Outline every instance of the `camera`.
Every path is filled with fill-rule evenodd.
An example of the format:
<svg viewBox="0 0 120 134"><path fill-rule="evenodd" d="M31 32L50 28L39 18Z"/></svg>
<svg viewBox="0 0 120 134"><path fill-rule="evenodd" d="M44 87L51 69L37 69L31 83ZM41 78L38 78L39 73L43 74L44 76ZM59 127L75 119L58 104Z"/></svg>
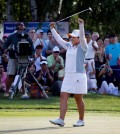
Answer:
<svg viewBox="0 0 120 134"><path fill-rule="evenodd" d="M27 41L28 35L29 34L23 33L18 35L21 40L22 41L18 42L16 50L17 52L18 57L25 57L32 56L32 52L30 43Z"/></svg>

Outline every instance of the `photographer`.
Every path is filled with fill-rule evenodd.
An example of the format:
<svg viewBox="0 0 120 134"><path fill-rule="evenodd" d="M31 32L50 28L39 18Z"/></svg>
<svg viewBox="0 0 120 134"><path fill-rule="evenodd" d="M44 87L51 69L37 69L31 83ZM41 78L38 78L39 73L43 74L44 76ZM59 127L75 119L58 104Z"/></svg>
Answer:
<svg viewBox="0 0 120 134"><path fill-rule="evenodd" d="M109 64L108 63L108 59L105 64L104 64L99 68L98 79L97 80L98 88L102 87L101 86L103 81L106 81L108 83L106 84L113 83L114 82L113 71Z"/></svg>
<svg viewBox="0 0 120 134"><path fill-rule="evenodd" d="M3 95L7 97L9 96L9 89L13 81L16 74L17 68L18 70L18 65L16 50L18 43L19 41L20 43L21 39L23 39L21 35L25 32L25 28L24 23L21 22L17 24L16 29L18 31L10 35L5 43L3 49L4 47L4 53L10 52L9 53L9 57L8 68L7 73L8 75L6 85L6 93ZM30 36L26 36L25 38L26 42L27 40L30 44L32 54L34 54L34 49L32 40L28 37Z"/></svg>

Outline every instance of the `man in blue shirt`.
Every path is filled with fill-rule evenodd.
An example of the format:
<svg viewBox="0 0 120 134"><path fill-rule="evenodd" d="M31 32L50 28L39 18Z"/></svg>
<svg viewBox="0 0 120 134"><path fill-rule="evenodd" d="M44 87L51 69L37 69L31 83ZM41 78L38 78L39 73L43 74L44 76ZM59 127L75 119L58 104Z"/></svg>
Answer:
<svg viewBox="0 0 120 134"><path fill-rule="evenodd" d="M116 37L117 39L116 35L112 34L109 36L110 44L106 47L105 51L106 55L106 57L109 61L109 64L110 66L113 70L114 77L117 83L118 83L118 88L120 92L120 65L118 64L118 60L120 56L120 43L117 42Z"/></svg>

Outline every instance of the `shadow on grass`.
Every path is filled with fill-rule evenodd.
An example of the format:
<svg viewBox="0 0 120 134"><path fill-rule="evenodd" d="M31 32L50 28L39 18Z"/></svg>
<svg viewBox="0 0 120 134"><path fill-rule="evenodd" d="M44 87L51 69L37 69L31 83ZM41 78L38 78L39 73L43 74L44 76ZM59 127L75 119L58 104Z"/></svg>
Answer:
<svg viewBox="0 0 120 134"><path fill-rule="evenodd" d="M24 132L35 131L39 131L44 130L42 131L47 130L47 131L50 130L60 129L67 128L74 128L72 127L62 127L56 126L54 127L50 127L38 128L24 129L8 130L6 130L0 131L0 134L13 133L18 132L22 132L20 133Z"/></svg>

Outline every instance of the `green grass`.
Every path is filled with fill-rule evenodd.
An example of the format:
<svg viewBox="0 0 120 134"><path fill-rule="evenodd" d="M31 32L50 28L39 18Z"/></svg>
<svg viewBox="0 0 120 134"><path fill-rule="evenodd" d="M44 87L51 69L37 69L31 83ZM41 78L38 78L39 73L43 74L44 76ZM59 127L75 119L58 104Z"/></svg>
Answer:
<svg viewBox="0 0 120 134"><path fill-rule="evenodd" d="M59 97L49 96L51 98L47 99L33 99L23 100L19 98L15 98L11 100L7 99L9 98L5 98L1 96L0 97L0 111L3 112L12 112L16 111L18 112L27 111L31 112L43 110L48 111L53 110L58 111L59 107ZM84 96L84 100L86 105L86 111L89 112L96 112L103 113L101 112L108 113L120 113L120 97L111 96L107 95L92 94L88 94ZM68 107L69 111L75 111L77 110L75 102L73 97L70 97L69 100Z"/></svg>

